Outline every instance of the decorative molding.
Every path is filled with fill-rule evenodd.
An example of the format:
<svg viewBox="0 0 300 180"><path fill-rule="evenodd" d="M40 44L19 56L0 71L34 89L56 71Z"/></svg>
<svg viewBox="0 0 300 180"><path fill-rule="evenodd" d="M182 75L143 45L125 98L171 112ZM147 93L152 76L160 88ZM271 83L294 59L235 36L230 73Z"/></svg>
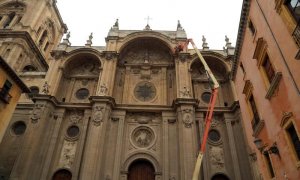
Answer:
<svg viewBox="0 0 300 180"><path fill-rule="evenodd" d="M276 72L275 76L274 77L271 82L270 86L265 97L265 98L270 99L271 99L271 98L274 94L275 90L278 88L279 84L280 81L282 77L282 73L280 72Z"/></svg>
<svg viewBox="0 0 300 180"><path fill-rule="evenodd" d="M44 104L35 104L33 111L32 109L31 122L33 123L37 123L40 118L41 118L42 112L45 106Z"/></svg>
<svg viewBox="0 0 300 180"><path fill-rule="evenodd" d="M252 136L255 137L257 137L259 133L260 133L263 128L265 124L264 120L260 120L256 126L254 127Z"/></svg>
<svg viewBox="0 0 300 180"><path fill-rule="evenodd" d="M250 153L249 156L252 162L258 161L257 160L257 155L254 151L254 153Z"/></svg>
<svg viewBox="0 0 300 180"><path fill-rule="evenodd" d="M176 122L176 118L172 119L168 119L168 123L170 124L174 124Z"/></svg>
<svg viewBox="0 0 300 180"><path fill-rule="evenodd" d="M102 121L103 123L103 113L104 107L99 106L95 106L94 108L93 117L92 119L95 126L99 126L101 123Z"/></svg>
<svg viewBox="0 0 300 180"><path fill-rule="evenodd" d="M108 60L115 59L117 56L118 55L116 51L103 51L103 55L107 61Z"/></svg>
<svg viewBox="0 0 300 180"><path fill-rule="evenodd" d="M108 89L108 88L104 82L101 86L100 84L99 95L103 96L107 95Z"/></svg>
<svg viewBox="0 0 300 180"><path fill-rule="evenodd" d="M70 114L69 119L72 124L77 124L81 123L81 121L83 117L83 113L82 111L74 110L70 112Z"/></svg>
<svg viewBox="0 0 300 180"><path fill-rule="evenodd" d="M180 91L180 97L183 98L191 98L192 97L190 91L188 87L183 87L183 89L184 90Z"/></svg>
<svg viewBox="0 0 300 180"><path fill-rule="evenodd" d="M283 127L286 123L293 115L293 113L291 112L283 112L282 115L280 126Z"/></svg>
<svg viewBox="0 0 300 180"><path fill-rule="evenodd" d="M191 109L184 109L182 110L183 114L183 122L185 127L187 128L191 128L193 122L192 113L193 110Z"/></svg>
<svg viewBox="0 0 300 180"><path fill-rule="evenodd" d="M251 93L253 89L253 86L250 80L246 80L244 87L242 92L244 92L242 93L246 95L246 99L248 99L249 98Z"/></svg>
<svg viewBox="0 0 300 180"><path fill-rule="evenodd" d="M133 130L131 134L131 140L132 144L138 148L148 148L153 146L155 142L155 134L151 128L144 126L140 126Z"/></svg>
<svg viewBox="0 0 300 180"><path fill-rule="evenodd" d="M118 117L111 117L111 120L114 122L119 121L121 119Z"/></svg>
<svg viewBox="0 0 300 180"><path fill-rule="evenodd" d="M190 54L188 53L179 53L178 57L181 62L183 63L187 60L189 59Z"/></svg>
<svg viewBox="0 0 300 180"><path fill-rule="evenodd" d="M258 60L257 64L258 64L259 67L262 61L264 59L262 58L264 54L265 53L267 48L267 44L263 37L259 37L261 38L258 38L256 46L253 57L253 59L257 59Z"/></svg>
<svg viewBox="0 0 300 180"><path fill-rule="evenodd" d="M223 148L219 147L217 147L211 146L210 149L210 159L211 165L217 169L223 169L224 167L224 155Z"/></svg>
<svg viewBox="0 0 300 180"><path fill-rule="evenodd" d="M275 9L278 14L280 14L282 9L282 6L284 2L284 0L275 0Z"/></svg>

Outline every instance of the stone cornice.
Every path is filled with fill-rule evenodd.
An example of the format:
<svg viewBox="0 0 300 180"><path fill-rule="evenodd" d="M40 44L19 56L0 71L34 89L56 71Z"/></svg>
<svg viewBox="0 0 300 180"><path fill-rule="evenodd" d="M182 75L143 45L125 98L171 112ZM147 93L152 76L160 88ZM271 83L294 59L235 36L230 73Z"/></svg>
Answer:
<svg viewBox="0 0 300 180"><path fill-rule="evenodd" d="M197 107L199 102L197 99L189 98L178 98L174 100L172 106L175 110L178 106L183 105L191 105L195 107Z"/></svg>
<svg viewBox="0 0 300 180"><path fill-rule="evenodd" d="M21 88L22 91L26 93L30 93L31 92L30 90L25 84L18 76L12 68L6 63L4 59L3 60L1 56L0 57L0 65L3 69L9 76L9 77L13 79L17 85Z"/></svg>
<svg viewBox="0 0 300 180"><path fill-rule="evenodd" d="M241 11L241 15L240 19L238 32L236 44L234 57L233 58L232 68L231 75L231 79L234 80L237 72L238 64L240 55L243 42L244 38L245 30L247 23L250 6L250 0L243 0L242 10Z"/></svg>
<svg viewBox="0 0 300 180"><path fill-rule="evenodd" d="M109 96L90 96L90 97L89 99L92 104L94 104L98 102L102 102L103 104L103 102L108 104L112 106L110 107L114 108L116 105L115 99L113 97Z"/></svg>
<svg viewBox="0 0 300 180"><path fill-rule="evenodd" d="M9 38L13 37L16 38L16 37L24 39L28 44L31 49L37 54L38 58L38 59L43 66L44 66L47 71L49 67L45 59L45 58L38 48L28 32L24 31L18 31L4 30L0 30L0 38Z"/></svg>

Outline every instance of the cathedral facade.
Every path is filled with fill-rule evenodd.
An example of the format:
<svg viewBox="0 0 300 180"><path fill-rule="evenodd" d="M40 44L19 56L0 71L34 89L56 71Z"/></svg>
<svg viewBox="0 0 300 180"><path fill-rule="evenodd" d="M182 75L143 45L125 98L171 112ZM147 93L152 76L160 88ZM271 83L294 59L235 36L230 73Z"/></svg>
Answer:
<svg viewBox="0 0 300 180"><path fill-rule="evenodd" d="M38 0L19 1L5 0L0 3L0 54L31 89L31 93L21 98L5 133L0 146L0 179L83 179L127 180L141 179L170 180L187 180L191 179L202 138L205 115L211 94L211 89L204 69L195 51L191 49L178 53L174 53L175 45L187 41L187 36L179 21L174 31L152 30L148 24L143 30L121 30L117 21L109 31L105 46L92 46L92 33L85 46L70 46L69 34L60 42L63 35L67 31L54 1L50 0ZM253 168L254 159L248 153L238 102L233 83L229 78L234 49L228 40L224 50L210 50L204 39L202 54L220 84L219 92L202 167L200 179L223 179L242 180L253 179L255 172Z"/></svg>

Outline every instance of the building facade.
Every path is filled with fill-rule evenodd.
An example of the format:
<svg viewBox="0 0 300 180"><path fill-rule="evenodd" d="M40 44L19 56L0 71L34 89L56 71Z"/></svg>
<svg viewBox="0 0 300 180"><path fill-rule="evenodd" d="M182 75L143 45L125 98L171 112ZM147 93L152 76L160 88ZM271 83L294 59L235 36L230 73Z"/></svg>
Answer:
<svg viewBox="0 0 300 180"><path fill-rule="evenodd" d="M21 93L30 93L30 90L28 88L7 63L0 57L0 110L0 143L6 130L11 118L17 104L21 95ZM20 133L18 126L19 127L23 127L26 125L23 123L17 123L12 126L12 130L15 131L16 134Z"/></svg>
<svg viewBox="0 0 300 180"><path fill-rule="evenodd" d="M0 55L4 56L18 74L30 88L32 93L21 98L6 131L0 147L0 175L2 179L94 179L119 180L149 179L162 180L191 179L202 136L205 115L211 93L209 83L202 65L193 48L180 53L174 53L175 45L187 41L187 36L179 21L174 31L166 31L152 30L148 24L143 30L120 30L118 20L110 29L104 46L92 46L92 33L84 46L71 46L69 41L70 33L59 43L67 29L61 19L54 0L45 0L11 1L7 0L0 3L1 23L0 38L1 44ZM246 144L239 106L233 82L230 78L234 50L227 37L225 50L210 50L204 40L202 53L221 86L219 92L211 129L199 179L221 179L252 180L256 175L255 165ZM19 121L26 125L23 133L17 135L10 129Z"/></svg>
<svg viewBox="0 0 300 180"><path fill-rule="evenodd" d="M266 1L260 0L244 0L236 48L232 73L240 103L243 120L249 145L253 153L257 158L257 168L260 172L260 178L267 179L300 179L300 143L299 139L300 133L300 73L299 69L300 65L299 56L300 41L299 30L299 12L300 2L297 0L270 0Z"/></svg>

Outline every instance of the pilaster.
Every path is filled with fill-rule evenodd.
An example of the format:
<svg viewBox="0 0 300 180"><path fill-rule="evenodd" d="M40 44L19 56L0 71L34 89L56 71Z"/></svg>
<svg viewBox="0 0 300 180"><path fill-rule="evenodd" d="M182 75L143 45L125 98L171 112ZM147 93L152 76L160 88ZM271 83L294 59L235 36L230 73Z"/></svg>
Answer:
<svg viewBox="0 0 300 180"><path fill-rule="evenodd" d="M37 180L41 178L43 166L47 158L47 154L49 149L52 135L53 131L49 130L50 129L54 130L55 122L54 117L52 111L53 107L52 102L46 100L51 96L43 96L43 98L36 100L33 110L31 111L30 120L28 125L27 132L25 136L26 142L24 142L24 148L17 161L12 171L10 179L28 179Z"/></svg>
<svg viewBox="0 0 300 180"><path fill-rule="evenodd" d="M103 66L103 70L101 78L98 83L98 85L96 95L107 96L112 96L113 93L115 74L117 63L117 52L113 51L106 51L102 53L105 59L105 62Z"/></svg>
<svg viewBox="0 0 300 180"><path fill-rule="evenodd" d="M240 168L240 164L239 163L237 149L235 140L233 132L232 124L235 120L235 117L234 117L230 114L225 113L224 115L225 117L225 121L228 135L229 145L231 155L232 159L232 166L234 170L234 174L235 178L233 179L237 180L241 180Z"/></svg>
<svg viewBox="0 0 300 180"><path fill-rule="evenodd" d="M176 109L178 121L178 129L179 137L178 141L179 145L179 154L181 167L180 168L180 178L178 179L192 179L193 172L197 155L196 149L197 145L196 141L195 114L195 106L197 105L197 101L193 99L178 99L174 102Z"/></svg>
<svg viewBox="0 0 300 180"><path fill-rule="evenodd" d="M190 55L188 54L190 53L179 53L175 60L176 75L177 87L177 97L180 98L191 98L192 96L191 91L192 87L191 82L189 76L190 75L189 70L188 60Z"/></svg>
<svg viewBox="0 0 300 180"><path fill-rule="evenodd" d="M110 97L106 96L92 96L90 99L93 106L91 121L89 124L87 138L85 146L85 151L83 156L82 165L80 172L80 179L88 179L92 180L104 179L104 170L105 160L104 147L106 143L105 134L106 136L106 129L110 119L112 109L115 105L114 99Z"/></svg>

